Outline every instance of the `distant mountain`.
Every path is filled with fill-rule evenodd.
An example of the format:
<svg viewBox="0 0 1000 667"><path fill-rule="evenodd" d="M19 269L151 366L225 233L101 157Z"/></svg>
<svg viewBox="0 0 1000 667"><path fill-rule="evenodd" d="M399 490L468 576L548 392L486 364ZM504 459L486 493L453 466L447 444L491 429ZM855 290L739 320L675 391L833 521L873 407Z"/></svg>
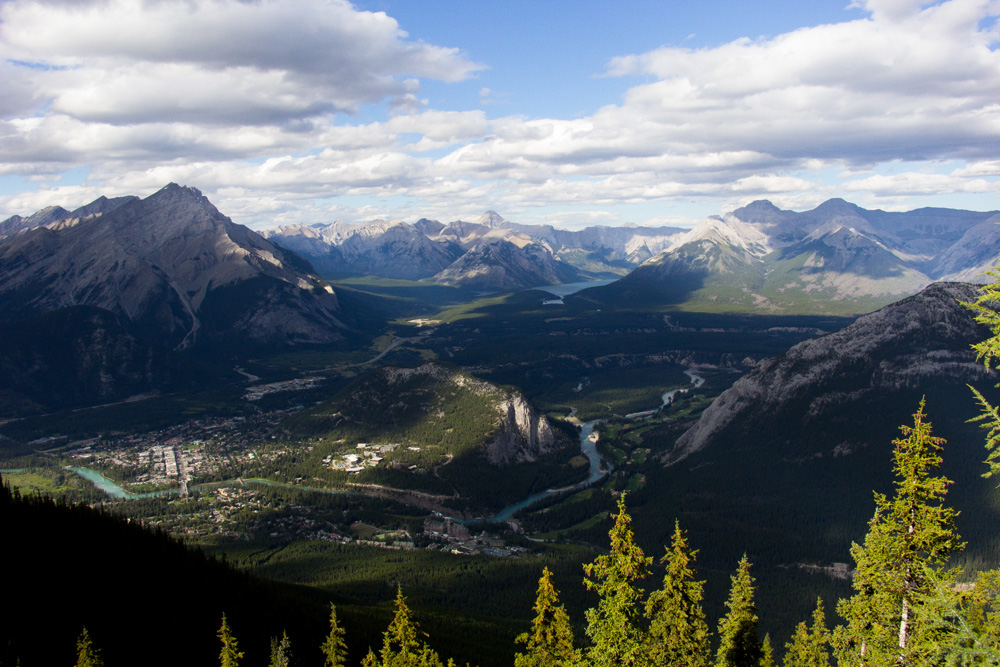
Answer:
<svg viewBox="0 0 1000 667"><path fill-rule="evenodd" d="M171 349L184 349L207 341L262 345L333 342L343 337L340 308L334 291L313 273L310 264L224 216L197 190L172 184L145 199L100 200L82 209L91 213L71 225L34 227L0 241L0 322L10 322L75 306L91 306L111 312L127 329L145 342Z"/></svg>
<svg viewBox="0 0 1000 667"><path fill-rule="evenodd" d="M288 226L266 233L271 240L300 254L311 262L321 274L331 278L349 275L373 275L390 278L416 280L428 277L444 269L463 253L463 248L446 241L433 241L415 227L399 221L385 221L379 220L366 225L352 226L339 222L324 226Z"/></svg>
<svg viewBox="0 0 1000 667"><path fill-rule="evenodd" d="M398 221L387 222L380 220L357 226L336 222L326 225L293 225L263 232L267 238L302 255L325 277L334 278L350 275L368 275L416 280L431 278L443 271L464 254L480 248L470 262L478 263L491 256L482 254L481 244L505 241L520 247L535 244L547 250L558 266L574 266L578 271L571 272L564 268L555 268L555 272L573 276L574 280L622 275L664 248L684 230L678 228L592 227L579 231L560 230L550 226L521 225L507 221L495 211L488 211L474 221L455 221L445 224L435 220L421 219L411 225ZM553 283L547 282L527 284L515 281L521 288ZM551 272L548 260L545 267L538 267L543 274ZM486 289L506 289L498 284Z"/></svg>
<svg viewBox="0 0 1000 667"><path fill-rule="evenodd" d="M447 268L433 277L436 282L494 291L514 291L538 286L574 282L586 279L583 273L571 265L558 261L547 248L535 243L527 243L521 247L502 238L478 243Z"/></svg>
<svg viewBox="0 0 1000 667"><path fill-rule="evenodd" d="M102 196L89 204L74 210L70 211L58 206L47 207L28 217L14 215L0 223L0 239L21 232L40 227L46 227L59 228L72 225L83 219L104 214L139 198L132 196L120 197L111 199Z"/></svg>
<svg viewBox="0 0 1000 667"><path fill-rule="evenodd" d="M589 296L598 300L676 304L698 310L817 313L863 313L915 293L935 280L972 279L986 269L1000 252L1000 236L996 229L1000 214L944 209L921 209L906 213L872 212L836 198L806 213L781 210L766 201L755 202L720 218L714 216L673 241L671 246L613 285L591 292Z"/></svg>

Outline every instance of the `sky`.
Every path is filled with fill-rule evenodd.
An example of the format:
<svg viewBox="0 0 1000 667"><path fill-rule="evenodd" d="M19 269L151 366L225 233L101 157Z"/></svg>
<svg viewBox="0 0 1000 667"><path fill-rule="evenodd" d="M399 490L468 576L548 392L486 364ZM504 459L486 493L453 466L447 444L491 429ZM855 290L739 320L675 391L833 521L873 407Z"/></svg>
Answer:
<svg viewBox="0 0 1000 667"><path fill-rule="evenodd" d="M594 224L691 225L759 199L768 199L783 209L806 210L836 196L868 208L903 210L935 206L986 211L1000 209L1000 0L702 0L698 2L651 0L505 0L501 2L439 0L0 0L0 219L57 204L72 209L102 196L149 195L172 181L200 189L225 215L252 227L394 219L473 220L489 209L512 221L574 229Z"/></svg>

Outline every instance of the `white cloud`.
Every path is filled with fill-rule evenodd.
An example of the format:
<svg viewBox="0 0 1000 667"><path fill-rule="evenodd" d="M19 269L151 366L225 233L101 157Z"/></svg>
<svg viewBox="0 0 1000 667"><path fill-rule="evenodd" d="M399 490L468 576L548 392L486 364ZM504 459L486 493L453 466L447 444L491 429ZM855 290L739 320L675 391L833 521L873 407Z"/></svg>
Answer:
<svg viewBox="0 0 1000 667"><path fill-rule="evenodd" d="M415 76L458 82L480 69L456 50L408 40L394 19L380 13L360 12L343 0L260 0L252 3L235 0L81 0L71 3L56 3L39 0L13 0L0 6L0 42L7 59L33 64L40 89L50 95L53 110L86 120L116 123L194 121L210 124L278 124L296 118L311 118L335 111L355 111L361 104L391 99L399 105L412 105L416 91Z"/></svg>
<svg viewBox="0 0 1000 667"><path fill-rule="evenodd" d="M866 18L805 28L767 39L742 39L707 49L667 47L617 58L608 64L608 75L644 77L618 100L581 119L492 117L480 109L431 108L420 96L420 79L456 82L470 78L481 67L456 50L412 40L390 16L358 11L344 0L159 0L9 1L0 5L0 75L5 82L0 107L0 173L49 178L73 167L90 166L89 183L64 189L50 183L39 193L55 197L153 191L170 180L201 187L227 213L246 223L329 221L333 215L359 221L391 195L404 212L453 220L458 211L515 210L553 220L586 218L578 210L593 205L598 219L625 219L614 206L654 201L719 202L729 207L763 196L783 205L811 203L852 192L863 202L943 193L992 191L1000 175L1000 36L992 20L1000 13L998 0L858 0ZM356 121L339 115L371 103L388 105L395 112L382 122ZM0 211L29 213L28 200L51 204L40 195L0 199ZM475 107L507 97L478 84L468 92ZM919 166L894 175L880 174L877 166L905 162ZM919 170L920 164L956 163L948 175ZM573 207L565 216L551 211L552 206ZM337 196L355 204L330 203Z"/></svg>

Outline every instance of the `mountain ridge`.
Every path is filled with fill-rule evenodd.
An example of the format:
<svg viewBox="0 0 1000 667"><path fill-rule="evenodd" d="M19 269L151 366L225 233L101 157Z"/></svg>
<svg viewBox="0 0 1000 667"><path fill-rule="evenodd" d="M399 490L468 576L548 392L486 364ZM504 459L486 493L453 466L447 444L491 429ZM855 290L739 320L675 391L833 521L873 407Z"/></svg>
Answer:
<svg viewBox="0 0 1000 667"><path fill-rule="evenodd" d="M143 200L131 199L105 213L84 218L75 224L61 227L35 227L0 241L0 318L11 320L77 305L95 306L116 314L146 338L168 348L185 349L199 342L206 319L206 302L224 303L229 315L205 331L209 338L238 333L257 343L333 342L343 336L339 304L333 290L314 274L309 263L222 215L198 190L171 184ZM265 311L257 307L262 301L272 306ZM221 292L231 295L220 300Z"/></svg>

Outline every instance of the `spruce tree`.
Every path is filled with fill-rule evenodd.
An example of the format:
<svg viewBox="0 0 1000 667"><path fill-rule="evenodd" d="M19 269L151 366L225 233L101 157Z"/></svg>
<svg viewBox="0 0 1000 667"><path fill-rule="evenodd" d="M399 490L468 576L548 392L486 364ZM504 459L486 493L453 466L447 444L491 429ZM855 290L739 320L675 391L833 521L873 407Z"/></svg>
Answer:
<svg viewBox="0 0 1000 667"><path fill-rule="evenodd" d="M981 286L976 299L970 302L961 302L965 307L973 312L976 321L989 327L993 335L972 347L977 352L977 361L981 361L988 370L1000 360L1000 311L997 306L1000 302L1000 263L993 266L986 274L994 279L991 283ZM1000 410L994 406L976 389L970 386L976 401L980 405L981 415L973 420L979 422L981 427L987 430L986 447L989 453L986 462L989 468L983 477L989 477L1000 474Z"/></svg>
<svg viewBox="0 0 1000 667"><path fill-rule="evenodd" d="M330 629L329 633L321 646L321 649L324 656L324 667L341 667L347 663L347 646L344 637L346 632L340 626L337 618L335 606L331 603L330 608L330 620L329 618Z"/></svg>
<svg viewBox="0 0 1000 667"><path fill-rule="evenodd" d="M75 667L103 667L104 663L100 655L100 651L93 645L86 627L84 627L80 636L77 641L77 659Z"/></svg>
<svg viewBox="0 0 1000 667"><path fill-rule="evenodd" d="M290 640L285 630L280 639L272 637L270 645L270 658L269 667L289 667L291 660Z"/></svg>
<svg viewBox="0 0 1000 667"><path fill-rule="evenodd" d="M847 624L836 629L833 642L838 660L843 667L905 665L913 663L913 635L921 629L914 618L913 600L927 591L927 569L942 566L950 556L962 548L954 523L956 511L943 505L949 479L931 474L940 468L943 439L932 436L931 424L927 422L922 399L912 426L901 426L902 438L894 440L894 494L891 498L875 493L876 510L863 546L853 544L851 553L857 565L853 581L854 595L839 602L836 608ZM955 573L940 572L946 585L951 583Z"/></svg>
<svg viewBox="0 0 1000 667"><path fill-rule="evenodd" d="M243 652L239 651L237 640L232 634L227 621L225 613L222 614L222 623L217 633L222 645L220 653L220 667L238 667L240 659L244 657Z"/></svg>
<svg viewBox="0 0 1000 667"><path fill-rule="evenodd" d="M662 587L650 594L645 606L645 615L650 622L647 638L646 656L652 665L670 665L674 667L706 667L709 661L709 630L702 607L704 581L694 581L693 563L698 551L689 550L686 534L675 520L675 529L670 548L660 562L667 565Z"/></svg>
<svg viewBox="0 0 1000 667"><path fill-rule="evenodd" d="M411 618L411 613L400 588L398 590L395 604L396 610L395 616L387 629L383 634L383 645L376 663L382 667L442 667L441 659L427 644L419 639L419 630L417 625ZM376 656L370 653L371 658L366 656L363 665L370 665Z"/></svg>
<svg viewBox="0 0 1000 667"><path fill-rule="evenodd" d="M568 615L563 606L559 604L558 593L553 584L551 571L545 566L539 583L534 607L535 615L530 632L519 635L515 641L525 645L526 652L515 654L515 667L571 667L578 664L581 658L579 651L573 647L573 634Z"/></svg>
<svg viewBox="0 0 1000 667"><path fill-rule="evenodd" d="M829 667L830 663L827 645L829 641L829 631L826 625L822 599L818 599L816 608L813 613L811 627L804 622L798 624L792 638L786 645L783 667Z"/></svg>
<svg viewBox="0 0 1000 667"><path fill-rule="evenodd" d="M625 508L625 494L621 494L618 504L618 513L610 533L611 542L609 554L597 557L592 563L584 565L586 587L597 592L600 598L597 607L586 610L587 634L592 643L587 655L589 662L596 667L629 667L643 663L644 635L637 624L641 591L632 583L647 576L652 557L646 557L640 547L634 543L630 517Z"/></svg>
<svg viewBox="0 0 1000 667"><path fill-rule="evenodd" d="M972 588L960 590L951 585L944 585L938 578L938 573L929 568L926 574L928 586L926 592L914 596L914 609L924 629L914 640L915 653L928 665L1000 665L1000 570L981 572Z"/></svg>
<svg viewBox="0 0 1000 667"><path fill-rule="evenodd" d="M758 623L757 611L754 600L754 579L750 573L750 562L745 554L738 565L737 572L731 577L731 589L726 605L728 612L720 621L718 631L720 642L715 661L716 667L758 667L762 657L762 645L757 635Z"/></svg>
<svg viewBox="0 0 1000 667"><path fill-rule="evenodd" d="M769 633L764 636L761 646L761 656L758 665L761 667L774 667L773 649Z"/></svg>

